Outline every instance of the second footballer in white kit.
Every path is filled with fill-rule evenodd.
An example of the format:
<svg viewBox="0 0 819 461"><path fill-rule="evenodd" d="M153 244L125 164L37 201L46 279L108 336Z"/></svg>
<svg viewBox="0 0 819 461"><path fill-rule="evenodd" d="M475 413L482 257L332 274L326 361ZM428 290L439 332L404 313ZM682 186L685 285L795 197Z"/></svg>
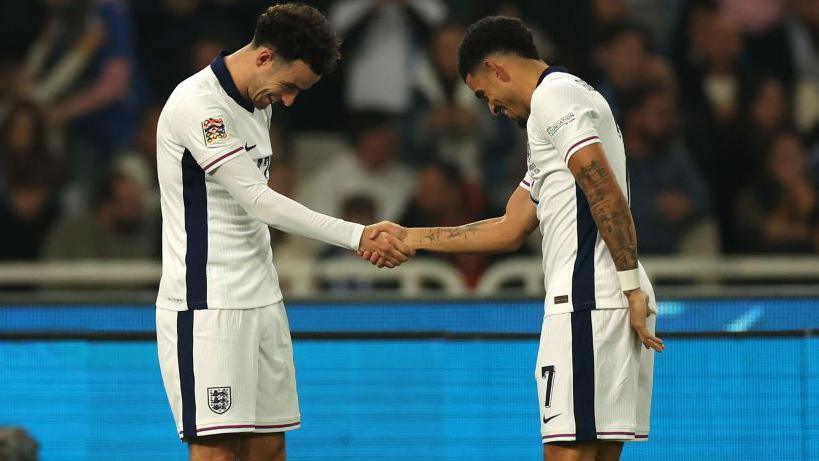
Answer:
<svg viewBox="0 0 819 461"><path fill-rule="evenodd" d="M628 206L628 181L623 141L606 100L586 82L558 67L550 67L540 59L529 31L519 19L489 16L468 27L459 49L459 70L466 83L494 114L505 114L526 128L528 137L527 174L509 200L504 216L453 228L409 228L402 237L415 249L451 253L511 251L518 248L539 223L542 236L543 266L546 295L540 344L535 371L545 460L554 461L578 459L604 461L619 459L623 441L644 440L648 437L654 352L665 347L653 332L656 301L650 282L637 259L637 238ZM363 251L363 257L378 263L379 256Z"/></svg>
<svg viewBox="0 0 819 461"><path fill-rule="evenodd" d="M163 222L163 253L162 274L157 300L157 336L160 367L179 436L189 443L191 459L284 459L283 433L300 425L291 339L276 270L273 266L268 226L353 250L367 248L389 255L388 267L405 261L411 250L389 235L390 223L370 226L388 232L377 239L362 237L364 226L316 213L268 188L268 172L273 152L270 140L271 104L280 102L289 107L299 92L307 89L333 68L338 58L338 43L325 18L316 10L305 5L283 4L272 6L259 17L253 42L233 54L221 53L209 66L181 83L169 98L161 114L157 131L157 159Z"/></svg>

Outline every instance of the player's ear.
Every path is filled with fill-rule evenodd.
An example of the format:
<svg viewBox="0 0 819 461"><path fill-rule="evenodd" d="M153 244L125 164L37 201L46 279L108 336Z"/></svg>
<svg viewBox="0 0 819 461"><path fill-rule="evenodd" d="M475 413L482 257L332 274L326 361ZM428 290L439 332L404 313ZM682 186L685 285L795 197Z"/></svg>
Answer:
<svg viewBox="0 0 819 461"><path fill-rule="evenodd" d="M262 46L258 50L256 58L256 62L257 66L261 66L268 63L273 61L277 55L275 49Z"/></svg>
<svg viewBox="0 0 819 461"><path fill-rule="evenodd" d="M506 71L503 66L499 65L496 61L490 59L484 60L483 66L486 70L497 79L503 82L509 82L509 75Z"/></svg>

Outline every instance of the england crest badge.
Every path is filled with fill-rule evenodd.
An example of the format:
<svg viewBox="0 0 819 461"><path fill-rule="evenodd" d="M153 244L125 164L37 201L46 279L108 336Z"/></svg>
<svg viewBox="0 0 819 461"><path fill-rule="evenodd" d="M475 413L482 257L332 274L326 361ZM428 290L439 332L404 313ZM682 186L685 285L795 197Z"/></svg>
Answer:
<svg viewBox="0 0 819 461"><path fill-rule="evenodd" d="M208 393L208 404L211 411L218 414L223 414L231 407L231 387L211 387L207 389Z"/></svg>

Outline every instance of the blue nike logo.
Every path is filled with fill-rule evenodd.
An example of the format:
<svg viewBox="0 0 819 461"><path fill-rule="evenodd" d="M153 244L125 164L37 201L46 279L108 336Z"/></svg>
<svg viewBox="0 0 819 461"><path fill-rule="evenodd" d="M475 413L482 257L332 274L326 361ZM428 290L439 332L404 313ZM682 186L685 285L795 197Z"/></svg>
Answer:
<svg viewBox="0 0 819 461"><path fill-rule="evenodd" d="M252 150L252 149L256 148L257 145L255 145L248 147L247 143L246 145L245 143L245 150L248 151Z"/></svg>
<svg viewBox="0 0 819 461"><path fill-rule="evenodd" d="M544 417L542 418L543 424L547 424L550 421L558 416L562 415L561 414L557 414L557 415L552 416L548 418L548 419Z"/></svg>

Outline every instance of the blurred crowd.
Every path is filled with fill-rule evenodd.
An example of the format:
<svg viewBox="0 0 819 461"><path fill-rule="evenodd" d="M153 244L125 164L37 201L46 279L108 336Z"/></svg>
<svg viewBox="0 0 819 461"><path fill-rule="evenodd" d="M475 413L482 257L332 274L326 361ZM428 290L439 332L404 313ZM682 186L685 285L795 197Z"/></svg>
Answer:
<svg viewBox="0 0 819 461"><path fill-rule="evenodd" d="M622 129L628 155L632 207L642 254L679 254L816 253L819 248L819 4L816 0L328 0L309 2L326 12L343 41L341 66L287 109L276 108L271 186L317 210L366 224L388 218L409 226L450 226L502 214L505 202L524 174L525 134L510 121L492 116L458 78L456 49L467 24L488 14L521 16L533 30L544 59L586 79L607 98ZM234 50L251 40L255 18L270 2L253 0L43 0L4 3L0 31L4 45L0 65L0 260L104 259L159 258L161 224L155 170L155 129L162 104L178 82L202 68L222 49ZM281 265L289 258L334 258L351 256L273 231L274 254ZM472 285L495 259L484 256L447 257ZM537 243L520 251L539 252Z"/></svg>

